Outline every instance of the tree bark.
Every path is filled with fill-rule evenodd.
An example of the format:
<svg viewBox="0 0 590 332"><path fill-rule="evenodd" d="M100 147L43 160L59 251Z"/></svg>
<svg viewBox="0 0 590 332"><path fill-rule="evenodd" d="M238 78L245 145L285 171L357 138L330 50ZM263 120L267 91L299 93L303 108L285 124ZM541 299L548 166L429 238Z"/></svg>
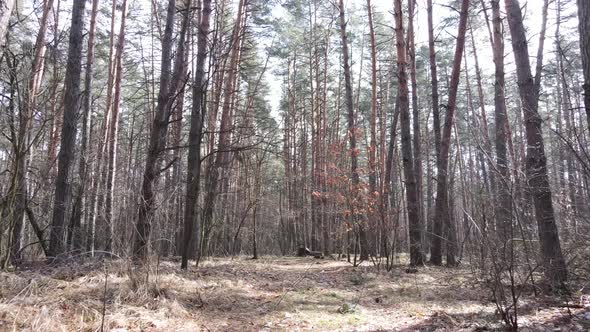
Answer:
<svg viewBox="0 0 590 332"><path fill-rule="evenodd" d="M412 148L411 125L409 106L409 99L407 71L407 62L406 58L407 52L404 36L401 0L394 0L394 8L398 77L398 100L400 107L401 141L402 145L402 154L404 171L407 211L409 225L410 245L410 265L414 266L423 264L423 258L421 242L421 225L419 213L418 191L416 182Z"/></svg>
<svg viewBox="0 0 590 332"><path fill-rule="evenodd" d="M590 2L586 0L577 0L579 25L580 46L584 79L583 89L584 91L584 102L588 129L590 132Z"/></svg>
<svg viewBox="0 0 590 332"><path fill-rule="evenodd" d="M206 113L205 102L205 94L207 89L205 77L205 64L207 57L207 37L209 33L211 9L211 0L203 0L203 4L197 37L197 63L192 92L193 98L193 102L191 110L191 117L189 137L189 148L187 166L187 179L186 198L184 218L184 229L182 249L182 257L181 268L186 270L188 266L189 250L191 247L191 241L198 241L200 232L198 227L196 232L193 230L197 225L197 203L199 195L201 167L201 146L203 131L203 125Z"/></svg>
<svg viewBox="0 0 590 332"><path fill-rule="evenodd" d="M410 60L410 76L412 95L413 139L413 158L415 179L416 183L417 199L420 234L421 241L424 241L424 217L422 181L423 170L422 161L422 141L420 125L420 111L418 103L418 88L416 76L416 61L415 36L414 27L416 0L409 0L409 13L408 34L407 38L408 42L408 53ZM423 257L423 249L422 254Z"/></svg>
<svg viewBox="0 0 590 332"><path fill-rule="evenodd" d="M456 108L456 101L460 76L462 58L465 42L465 38L468 15L469 0L462 0L461 7L459 27L449 89L449 94L447 106L447 114L441 140L437 177L437 194L435 204L435 217L433 231L434 233L431 248L431 262L436 265L442 265L442 246L443 228L444 226L446 236L447 258L447 265L452 266L457 265L456 256L457 247L454 238L454 231L452 218L449 209L448 184L448 172L449 154L454 117L454 113Z"/></svg>
<svg viewBox="0 0 590 332"><path fill-rule="evenodd" d="M78 170L79 182L72 212L71 224L70 227L71 231L68 235L69 243L73 249L82 249L84 239L84 235L81 231L82 218L85 210L85 199L87 196L85 192L89 165L87 153L88 153L90 122L91 118L92 96L92 89L94 69L96 24L99 4L100 0L93 0L92 4L87 51L84 85L82 122L81 143Z"/></svg>
<svg viewBox="0 0 590 332"><path fill-rule="evenodd" d="M345 11L343 0L339 0L339 7L340 29L342 48L342 57L344 73L345 87L345 106L347 110L347 114L349 143L349 149L351 164L350 168L351 186L353 201L359 199L359 191L360 179L358 171L358 152L356 146L356 133L355 114L353 100L352 82L350 65L348 44L346 28ZM361 260L367 260L369 257L366 229L362 220L358 221L359 216L356 215L355 211L351 211L351 215L354 220L354 224L358 224L359 230L361 256Z"/></svg>
<svg viewBox="0 0 590 332"><path fill-rule="evenodd" d="M61 147L58 156L58 174L56 179L55 196L52 218L52 224L49 248L49 255L55 257L64 253L66 249L66 232L65 223L68 207L70 185L69 180L69 175L71 163L74 159L77 129L77 119L80 100L80 85L85 6L85 1L79 1L73 0L68 56L65 79L63 123L61 135Z"/></svg>
<svg viewBox="0 0 590 332"><path fill-rule="evenodd" d="M243 37L243 26L245 13L245 9L248 0L240 0L238 4L238 9L232 34L230 57L230 63L228 69L227 77L223 83L224 96L219 134L218 146L214 161L208 165L206 180L206 192L201 222L202 229L201 232L202 236L199 243L199 259L203 254L207 247L207 243L212 221L217 193L220 177L229 164L230 147L230 136L232 129L232 99L235 92L240 57L241 45L241 41Z"/></svg>
<svg viewBox="0 0 590 332"><path fill-rule="evenodd" d="M507 131L508 123L505 98L504 51L504 39L502 27L502 20L500 14L500 0L491 0L492 14L493 38L493 56L495 68L494 100L495 110L495 137L496 165L498 173L497 189L498 191L498 205L496 211L496 231L503 247L508 239L512 221L512 198L510 192L510 185L511 181L510 172L508 167L507 148Z"/></svg>
<svg viewBox="0 0 590 332"><path fill-rule="evenodd" d="M104 227L106 231L105 235L106 239L105 251L112 251L113 234L114 224L113 216L114 204L114 190L116 178L119 115L121 97L122 65L124 48L126 39L125 34L128 5L127 0L123 0L120 26L117 44L115 52L113 68L114 75L113 86L112 109L109 120L108 139L108 157L106 177L105 219Z"/></svg>
<svg viewBox="0 0 590 332"><path fill-rule="evenodd" d="M154 183L158 174L159 158L162 149L166 143L166 134L168 126L168 111L167 107L170 96L171 69L172 59L172 40L174 29L174 23L176 8L176 0L168 0L167 13L165 27L162 39L161 68L159 87L157 108L151 128L145 168L142 182L142 186L139 204L139 212L135 227L133 253L133 259L137 261L146 259L149 252L149 237L153 215L154 203L155 195L153 191Z"/></svg>
<svg viewBox="0 0 590 332"><path fill-rule="evenodd" d="M105 196L103 192L106 185L108 168L105 164L109 162L105 158L108 152L109 142L109 134L110 120L112 108L112 101L113 89L116 73L116 65L115 24L116 18L117 0L112 0L111 13L111 20L109 38L109 52L106 103L103 119L99 133L99 145L97 149L93 172L93 184L91 196L91 222L87 243L87 249L93 256L97 243L97 230L103 230L107 238L106 241L110 241L109 227L103 213L99 213L99 210L103 208L104 198ZM100 222L97 226L97 220L100 215Z"/></svg>
<svg viewBox="0 0 590 332"><path fill-rule="evenodd" d="M371 56L371 105L370 128L369 162L369 189L371 197L376 197L377 192L376 175L376 120L377 116L376 112L377 108L377 67L375 34L374 30L371 0L367 0L367 6L369 29Z"/></svg>
<svg viewBox="0 0 590 332"><path fill-rule="evenodd" d="M433 20L433 11L432 0L427 0L428 31L429 56L431 83L432 112L433 114L433 128L435 144L435 150L437 158L437 165L439 162L440 147L441 145L441 133L439 104L438 83L436 56Z"/></svg>
<svg viewBox="0 0 590 332"><path fill-rule="evenodd" d="M527 147L526 166L529 191L533 198L535 214L536 216L545 276L554 286L559 287L567 280L567 272L561 248L552 202L552 196L547 173L547 164L541 126L542 122L538 112L538 90L532 77L526 36L521 9L518 0L505 0L507 15L512 38L512 46L516 65L519 90L524 117Z"/></svg>
<svg viewBox="0 0 590 332"><path fill-rule="evenodd" d="M173 97L181 80L180 74L184 65L184 54L185 40L188 26L190 7L190 1L186 3L177 49L174 69L172 71L172 54L174 23L176 8L176 0L169 0L168 5L166 23L162 43L161 74L157 108L152 127L142 184L141 196L134 243L134 259L139 260L145 260L149 253L149 239L152 220L154 216L155 202L154 187L157 183L160 172L160 157L166 145L170 116L172 107Z"/></svg>

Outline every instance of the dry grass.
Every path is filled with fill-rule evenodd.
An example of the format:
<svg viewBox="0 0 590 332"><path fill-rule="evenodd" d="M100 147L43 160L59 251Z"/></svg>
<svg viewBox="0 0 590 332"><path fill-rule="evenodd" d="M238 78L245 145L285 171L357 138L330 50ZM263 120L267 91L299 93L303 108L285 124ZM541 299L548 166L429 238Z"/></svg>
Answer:
<svg viewBox="0 0 590 332"><path fill-rule="evenodd" d="M152 263L149 268L135 271L124 261L73 263L57 266L33 265L17 272L0 274L0 331L100 331L105 304L104 329L110 331L293 331L301 330L340 331L475 331L502 329L488 290L482 289L468 269L453 269L426 267L414 274L405 274L403 267L387 273L368 265L355 268L343 261L266 257L257 261L243 259L214 259L204 262L199 269L186 272L180 270L178 263L170 261ZM553 331L558 327L563 331L584 331L590 329L590 312L588 308L571 310L548 306L548 301L526 297L520 321L525 330Z"/></svg>

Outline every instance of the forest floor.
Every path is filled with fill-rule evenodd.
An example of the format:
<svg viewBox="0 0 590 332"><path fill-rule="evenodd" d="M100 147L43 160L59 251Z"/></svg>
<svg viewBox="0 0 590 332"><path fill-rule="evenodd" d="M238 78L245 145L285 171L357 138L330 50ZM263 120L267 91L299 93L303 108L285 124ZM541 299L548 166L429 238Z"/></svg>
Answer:
<svg viewBox="0 0 590 332"><path fill-rule="evenodd" d="M327 259L262 257L259 261L242 258L213 259L203 262L201 267L188 272L179 270L179 262L167 261L153 263L150 272L132 272L127 263L119 261L72 262L54 266L39 263L26 266L15 272L0 272L0 331L99 331L104 317L104 331L383 331L475 331L502 330L503 326L490 293L468 268L423 267L416 273L406 273L406 267L400 266L388 272L368 264L355 268L345 261ZM519 302L519 323L522 331L590 331L590 307L564 308L560 299L532 295L524 292Z"/></svg>

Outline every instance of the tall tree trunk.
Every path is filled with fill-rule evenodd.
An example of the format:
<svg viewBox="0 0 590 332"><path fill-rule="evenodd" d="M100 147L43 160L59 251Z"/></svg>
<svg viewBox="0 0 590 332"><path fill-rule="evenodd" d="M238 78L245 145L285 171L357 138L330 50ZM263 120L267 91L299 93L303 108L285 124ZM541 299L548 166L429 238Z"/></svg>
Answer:
<svg viewBox="0 0 590 332"><path fill-rule="evenodd" d="M172 167L172 180L174 184L178 189L174 194L171 204L172 208L171 215L174 221L174 227L172 231L174 243L173 250L173 255L182 256L182 247L184 230L184 198L187 194L180 189L183 180L182 163L182 157L184 154L182 150L177 148L172 151L172 156L173 160L177 160ZM172 125L173 125L172 134L172 146L178 147L182 145L183 115L185 102L186 90L184 84L177 91L176 105L174 107ZM193 53L192 20L189 20L187 30L188 35L185 39L184 53L184 61L180 76L183 81L188 82L189 64L188 60ZM201 9L201 1L198 0L196 5ZM193 15L190 7L185 10L191 11L188 15ZM197 20L201 19L199 14Z"/></svg>
<svg viewBox="0 0 590 332"><path fill-rule="evenodd" d="M43 5L43 11L38 32L36 38L30 76L28 80L26 93L23 107L19 112L19 121L18 130L14 139L14 145L16 185L14 186L13 211L11 223L12 233L8 245L13 262L19 259L16 256L20 249L20 235L22 228L23 218L27 204L26 201L28 196L27 187L27 158L29 147L29 130L31 126L36 105L38 91L39 91L44 70L44 57L46 49L45 36L47 31L49 14L54 2L53 0L46 0ZM5 263L9 262L8 258ZM10 107L14 107L13 103Z"/></svg>
<svg viewBox="0 0 590 332"><path fill-rule="evenodd" d="M87 157L90 133L89 134L91 117L92 99L92 89L94 69L96 20L100 0L93 0L92 4L87 51L84 86L82 123L81 142L78 170L79 182L72 212L71 225L70 227L71 231L68 235L68 243L72 245L73 249L82 249L84 239L84 235L81 231L82 218L85 210L86 187L89 163Z"/></svg>
<svg viewBox="0 0 590 332"><path fill-rule="evenodd" d="M377 188L376 179L376 140L377 96L377 68L376 49L375 34L374 30L371 0L367 0L367 6L369 29L371 56L371 105L370 128L369 162L369 191L372 196L376 195Z"/></svg>
<svg viewBox="0 0 590 332"><path fill-rule="evenodd" d="M112 101L113 89L116 73L115 74L116 66L115 24L116 18L117 0L112 0L111 13L111 20L109 38L109 52L106 100L104 115L98 139L99 145L97 149L96 158L94 162L93 177L93 185L91 195L91 224L89 228L87 244L87 249L93 256L97 243L97 231L102 229L108 239L105 241L110 242L110 233L107 231L111 228L107 223L103 213L98 212L103 208L104 198L104 187L106 187L107 175L107 166L108 160L105 158L108 152L109 142L109 127L112 108ZM100 222L97 226L97 220L100 215Z"/></svg>
<svg viewBox="0 0 590 332"><path fill-rule="evenodd" d="M119 114L120 109L121 93L122 69L123 53L126 39L125 34L128 5L127 0L123 0L120 26L117 44L115 54L115 61L113 70L114 74L112 105L112 109L109 121L108 138L108 157L106 177L105 219L106 242L105 251L112 251L114 222L113 218L114 214L114 194L116 178Z"/></svg>
<svg viewBox="0 0 590 332"><path fill-rule="evenodd" d="M535 74L534 81L534 85L537 96L539 95L540 91L542 69L543 65L544 45L546 32L547 18L548 12L549 0L544 0L542 11L542 17L541 28L539 36L539 43L537 53Z"/></svg>
<svg viewBox="0 0 590 332"><path fill-rule="evenodd" d="M580 46L584 79L583 90L584 88L584 103L587 121L588 129L590 132L590 2L586 0L577 0L579 25Z"/></svg>
<svg viewBox="0 0 590 332"><path fill-rule="evenodd" d="M58 174L56 179L55 196L52 218L52 224L49 248L49 255L55 257L64 253L66 249L66 236L65 219L67 214L69 197L69 174L71 162L74 160L74 153L76 141L78 108L80 103L80 86L82 55L83 32L84 28L85 1L79 1L73 0L68 56L65 79L63 123L61 135L61 145L58 157Z"/></svg>
<svg viewBox="0 0 590 332"><path fill-rule="evenodd" d="M526 169L529 188L528 189L533 198L544 268L545 275L548 280L558 287L567 279L567 272L562 252L552 204L552 196L547 173L547 164L541 126L542 122L538 112L538 90L533 79L528 52L527 41L522 14L518 0L505 0L507 15L512 38L512 46L515 59L520 96L523 111L527 145Z"/></svg>
<svg viewBox="0 0 590 332"><path fill-rule="evenodd" d="M500 14L500 0L491 0L492 11L493 41L493 56L495 68L494 100L495 110L495 135L496 165L499 177L497 182L498 198L498 205L496 209L496 229L503 247L506 243L512 222L512 198L510 192L510 185L511 181L510 172L508 167L507 148L507 134L508 122L506 109L505 94L504 55L504 39L502 27L502 20Z"/></svg>
<svg viewBox="0 0 590 332"><path fill-rule="evenodd" d="M412 152L411 121L409 107L409 97L407 77L407 62L406 58L407 52L404 36L401 0L395 0L394 5L395 28L396 34L397 65L398 69L398 100L400 107L401 133L402 153L405 181L407 212L409 225L410 243L410 265L418 265L423 264L423 257L421 243L421 226L419 212L418 192Z"/></svg>
<svg viewBox="0 0 590 332"><path fill-rule="evenodd" d="M447 265L452 266L456 265L456 247L452 216L449 205L448 188L448 172L449 154L454 117L461 67L462 58L465 42L465 38L468 15L469 0L462 0L459 27L451 77L447 107L447 114L441 140L437 177L437 194L435 204L435 216L431 249L431 262L436 265L442 265L442 246L443 228L444 226L446 236L447 258Z"/></svg>
<svg viewBox="0 0 590 332"><path fill-rule="evenodd" d="M28 151L29 123L26 109L19 109L18 116L19 120L18 131L11 130L13 153L13 159L11 183L9 188L8 215L10 222L8 230L7 248L6 257L2 252L2 268L7 269L10 263L16 266L21 262L20 250L21 248L21 235L28 196L27 179L27 169L28 165L27 160ZM6 60L9 70L10 96L7 109L10 114L15 113L16 99L18 88L18 68L15 60L7 56Z"/></svg>
<svg viewBox="0 0 590 332"><path fill-rule="evenodd" d="M432 113L433 111L433 127L435 146L435 150L437 158L437 165L438 165L440 157L439 158L441 142L441 133L439 105L438 82L437 67L436 58L435 41L433 19L433 9L432 0L427 0L428 28L428 32L429 56L431 83Z"/></svg>
<svg viewBox="0 0 590 332"><path fill-rule="evenodd" d="M340 30L342 46L342 58L344 71L345 87L345 104L348 116L348 120L349 151L351 163L350 170L352 195L358 200L359 194L360 179L358 171L358 152L356 146L356 135L357 133L355 121L355 114L353 100L352 82L346 26L344 2L340 0L339 5ZM356 215L354 211L351 211L351 216L358 225L359 229L361 260L367 260L369 257L367 236L365 226L363 220L358 220L359 216Z"/></svg>
<svg viewBox="0 0 590 332"><path fill-rule="evenodd" d="M230 62L227 75L224 82L224 97L222 109L218 146L214 161L209 166L207 170L206 194L204 202L204 207L201 221L202 227L201 234L203 234L200 240L199 257L204 254L208 244L208 238L211 227L217 193L220 177L224 171L229 165L230 147L230 136L232 128L232 99L235 93L238 68L240 59L241 41L243 37L243 19L245 15L245 9L248 0L240 0L231 39Z"/></svg>
<svg viewBox="0 0 590 332"><path fill-rule="evenodd" d="M176 0L169 0L166 23L162 44L161 74L157 109L152 127L142 184L141 196L134 243L134 259L146 259L149 252L149 237L155 206L155 198L154 187L157 183L160 172L160 157L165 147L168 134L169 120L172 108L173 97L182 79L180 75L184 66L185 42L190 14L190 0L185 3L183 17L176 55L174 69L171 71L174 22L174 18L176 10Z"/></svg>
<svg viewBox="0 0 590 332"><path fill-rule="evenodd" d="M429 53L430 74L431 80L431 103L433 119L434 146L435 156L436 156L435 161L439 170L440 158L441 135L440 128L440 116L439 105L438 82L435 42L433 19L433 9L432 0L427 0L428 37ZM435 240L432 233L434 220L428 220L427 224L428 224L427 230L429 230L428 235L429 242L432 243L437 240ZM432 252L432 246L428 245L431 252Z"/></svg>
<svg viewBox="0 0 590 332"><path fill-rule="evenodd" d="M194 231L194 229L197 224L197 203L199 195L201 167L201 148L203 124L205 118L206 110L204 101L207 88L205 77L205 64L207 57L207 37L209 33L211 9L211 0L203 0L203 4L198 27L197 42L197 63L192 92L192 99L191 117L189 137L189 149L187 165L187 179L186 198L184 218L184 230L182 248L182 257L181 268L186 270L188 266L189 250L191 247L191 241L198 241L200 230Z"/></svg>
<svg viewBox="0 0 590 332"><path fill-rule="evenodd" d="M369 187L369 208L372 212L368 214L369 222L367 231L370 244L370 249L371 254L376 253L379 246L377 221L378 204L380 195L381 186L378 187L377 180L377 164L376 160L377 148L377 131L376 127L377 119L377 62L376 45L373 18L373 13L371 1L367 0L367 7L369 28L371 67L371 103L370 126L370 138L368 151L369 157L368 163Z"/></svg>
<svg viewBox="0 0 590 332"><path fill-rule="evenodd" d="M48 146L47 151L48 155L47 162L47 171L50 178L55 178L57 169L55 164L57 153L59 137L59 132L62 125L61 121L63 116L62 112L63 108L58 103L62 101L58 96L59 95L58 88L61 82L60 75L60 67L57 60L58 58L57 52L51 52L51 61L53 65L52 80L50 90L50 96L48 101L51 117L48 136ZM61 4L61 0L57 0L56 8L54 9L53 30L54 37L55 36L59 35L59 16ZM54 38L52 47L57 50L60 42L60 38Z"/></svg>
<svg viewBox="0 0 590 332"><path fill-rule="evenodd" d="M408 42L408 52L410 63L410 75L412 94L413 136L413 154L414 174L416 183L417 199L417 204L421 241L423 241L424 220L422 182L423 167L422 166L422 156L420 120L420 111L418 103L418 88L416 76L416 61L415 38L414 26L415 14L416 0L409 0L409 11L408 34L407 38Z"/></svg>

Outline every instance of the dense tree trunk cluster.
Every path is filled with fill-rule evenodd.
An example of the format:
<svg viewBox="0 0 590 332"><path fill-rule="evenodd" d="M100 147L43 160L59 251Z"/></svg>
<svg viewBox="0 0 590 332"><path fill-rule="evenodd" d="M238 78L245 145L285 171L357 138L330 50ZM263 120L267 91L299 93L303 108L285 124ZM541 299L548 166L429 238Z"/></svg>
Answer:
<svg viewBox="0 0 590 332"><path fill-rule="evenodd" d="M147 264L151 256L181 256L181 268L216 255L294 255L303 251L350 261L354 266L366 261L389 269L401 262L417 267L428 264L455 266L466 262L498 277L522 268L533 283L539 268L551 286L561 287L568 281L568 261L589 237L590 163L590 4L582 0L568 7L559 0L530 5L541 20L540 31L528 31L519 0L487 0L454 2L455 8L428 0L424 9L414 0L395 0L390 9L368 0L359 9L342 1L290 0L277 4L255 0L155 0L140 9L128 0L88 1L20 1L0 0L0 70L5 78L0 83L0 262L5 270L28 260L47 258L54 260L101 255L131 259L138 264ZM427 26L428 42L422 46L419 25ZM476 45L489 43L491 58ZM529 48L536 45L536 56L531 60ZM514 58L514 70L504 62ZM556 51L547 51L550 40ZM556 27L552 37L547 27Z"/></svg>

